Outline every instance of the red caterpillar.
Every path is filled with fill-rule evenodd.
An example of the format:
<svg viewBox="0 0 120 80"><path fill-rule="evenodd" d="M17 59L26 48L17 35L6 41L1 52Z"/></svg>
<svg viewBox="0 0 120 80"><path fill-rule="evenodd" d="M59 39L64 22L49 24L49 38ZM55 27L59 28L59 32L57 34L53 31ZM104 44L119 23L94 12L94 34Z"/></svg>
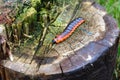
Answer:
<svg viewBox="0 0 120 80"><path fill-rule="evenodd" d="M77 18L70 23L68 25L63 32L64 33L62 33L59 35L54 39L52 41L53 44L62 42L63 41L67 39L76 29L78 27L83 23L86 21L82 18Z"/></svg>

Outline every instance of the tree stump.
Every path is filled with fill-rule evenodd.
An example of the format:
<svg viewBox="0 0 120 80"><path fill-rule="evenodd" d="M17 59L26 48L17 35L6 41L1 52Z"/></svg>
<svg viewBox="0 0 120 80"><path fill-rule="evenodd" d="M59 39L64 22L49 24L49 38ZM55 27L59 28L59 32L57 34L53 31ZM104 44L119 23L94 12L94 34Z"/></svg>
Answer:
<svg viewBox="0 0 120 80"><path fill-rule="evenodd" d="M81 3L81 7L78 11L77 15L85 19L85 23L81 26L81 30L77 29L70 38L69 38L65 41L59 44L54 45L54 49L53 47L48 53L41 57L37 57L31 62L33 55L33 54L29 52L29 48L25 53L13 53L14 57L14 61L4 60L0 61L1 64L0 69L0 73L3 77L3 80L53 80L112 80L113 71L115 66L119 38L119 30L115 21L111 16L109 16L103 7L93 1L89 1L85 0Z"/></svg>

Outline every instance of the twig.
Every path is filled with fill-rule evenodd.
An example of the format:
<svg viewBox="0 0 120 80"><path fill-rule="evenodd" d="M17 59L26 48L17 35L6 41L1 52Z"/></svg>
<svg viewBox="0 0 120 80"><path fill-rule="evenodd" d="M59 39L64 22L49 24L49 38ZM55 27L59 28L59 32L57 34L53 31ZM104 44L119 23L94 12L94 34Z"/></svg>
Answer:
<svg viewBox="0 0 120 80"><path fill-rule="evenodd" d="M59 12L56 16L54 20L53 20L48 23L47 24L43 31L42 36L40 36L39 41L39 42L36 49L32 59L30 63L32 63L33 59L34 59L36 54L43 44L43 42L47 33L47 31L49 27L49 25L56 21L57 17L59 16L61 12Z"/></svg>

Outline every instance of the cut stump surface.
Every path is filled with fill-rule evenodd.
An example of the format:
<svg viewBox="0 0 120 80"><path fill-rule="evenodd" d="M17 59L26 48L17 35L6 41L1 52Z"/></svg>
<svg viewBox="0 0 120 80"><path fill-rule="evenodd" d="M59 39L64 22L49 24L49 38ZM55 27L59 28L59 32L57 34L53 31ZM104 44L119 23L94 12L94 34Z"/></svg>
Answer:
<svg viewBox="0 0 120 80"><path fill-rule="evenodd" d="M14 57L14 61L5 60L1 61L2 67L5 67L6 73L10 80L15 79L23 79L27 80L31 79L40 80L74 80L72 79L79 80L110 80L115 66L115 62L117 51L119 32L119 30L116 23L114 19L108 15L104 8L97 4L97 3L90 1L83 1L79 10L78 11L77 16L81 17L85 19L85 23L80 26L80 30L79 28L74 32L72 36L65 41L59 44L54 45L54 46L48 53L41 57L37 57L31 62L33 55L33 53L29 51L31 49L28 49L27 53L23 53L17 54L19 53L13 53Z"/></svg>

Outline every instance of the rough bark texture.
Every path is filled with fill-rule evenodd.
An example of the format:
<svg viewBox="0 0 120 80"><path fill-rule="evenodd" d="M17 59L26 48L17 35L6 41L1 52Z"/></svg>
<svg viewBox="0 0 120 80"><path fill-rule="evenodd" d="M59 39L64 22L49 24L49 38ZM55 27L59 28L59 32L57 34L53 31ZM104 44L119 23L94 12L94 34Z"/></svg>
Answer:
<svg viewBox="0 0 120 80"><path fill-rule="evenodd" d="M101 36L96 38L92 41L87 44L85 44L82 48L78 49L69 55L67 53L59 54L60 50L59 53L57 50L50 53L54 53L46 56L50 56L48 57L44 57L44 60L36 57L36 60L32 61L31 65L29 61L33 58L29 55L25 54L14 54L15 56L15 61L12 62L8 60L1 61L0 72L1 77L2 75L3 80L28 80L32 79L37 80L112 80L112 76L115 65L116 60L117 50L119 38L119 30L115 21L113 18L106 14L105 10L102 7L91 0L92 1L90 1L87 0L82 3L83 4L81 5L86 7L82 8L81 16L82 14L86 21L87 22L88 17L89 19L88 15L84 15L85 13L87 14L91 14L90 20L92 22L88 22L89 25L95 25L96 27L98 26L104 22L105 26L105 33L103 32L104 34L101 33ZM102 18L99 20L103 19L103 22L101 20L101 23L93 20L91 20L91 19L95 18L92 16L97 16L99 17L100 14L100 17ZM63 43L59 44L62 45L61 52L63 49L69 49L67 48L63 48L66 47L61 44ZM97 20L100 18L96 18L95 20ZM95 10L96 12L92 14ZM84 40L81 44L85 42ZM38 64L40 64L39 68L38 65ZM99 14L99 15L97 15L95 14ZM51 58L49 57L52 56Z"/></svg>

